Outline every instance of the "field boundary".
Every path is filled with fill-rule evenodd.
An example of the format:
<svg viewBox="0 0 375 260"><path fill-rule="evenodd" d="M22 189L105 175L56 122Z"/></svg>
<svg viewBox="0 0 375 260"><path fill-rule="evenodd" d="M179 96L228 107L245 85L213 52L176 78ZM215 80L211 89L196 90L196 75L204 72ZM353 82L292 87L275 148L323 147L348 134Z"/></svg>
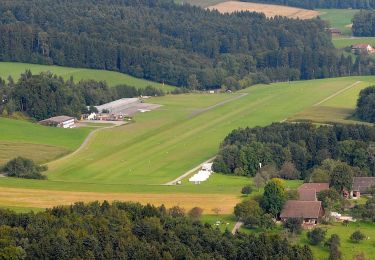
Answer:
<svg viewBox="0 0 375 260"><path fill-rule="evenodd" d="M317 103L312 106L318 106L331 99L346 91L355 86L359 84L360 83L362 82L360 81L356 81L356 82L345 88L333 94Z"/></svg>

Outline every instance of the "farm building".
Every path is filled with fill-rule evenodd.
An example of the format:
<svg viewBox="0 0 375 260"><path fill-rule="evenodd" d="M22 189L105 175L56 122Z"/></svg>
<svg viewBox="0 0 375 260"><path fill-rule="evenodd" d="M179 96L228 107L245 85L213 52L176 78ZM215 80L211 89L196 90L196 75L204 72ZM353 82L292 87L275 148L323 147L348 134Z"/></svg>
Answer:
<svg viewBox="0 0 375 260"><path fill-rule="evenodd" d="M375 50L371 45L367 44L355 44L351 46L353 54L354 53L374 53L375 51Z"/></svg>
<svg viewBox="0 0 375 260"><path fill-rule="evenodd" d="M298 190L299 196L299 200L302 201L317 201L317 193L323 190L328 190L329 188L329 184L327 183L304 183L304 184L300 186Z"/></svg>
<svg viewBox="0 0 375 260"><path fill-rule="evenodd" d="M303 218L303 228L311 228L316 225L319 221L324 215L324 210L320 201L306 201L292 200L288 200L285 204L281 212L280 217L281 221L285 221L290 218Z"/></svg>
<svg viewBox="0 0 375 260"><path fill-rule="evenodd" d="M63 128L74 128L75 126L75 119L74 117L64 116L55 116L57 117L53 117L40 121L39 124L47 126L51 126Z"/></svg>
<svg viewBox="0 0 375 260"><path fill-rule="evenodd" d="M326 31L330 34L332 34L330 35L334 37L336 36L340 36L342 34L341 30L340 30L336 28L326 28Z"/></svg>
<svg viewBox="0 0 375 260"><path fill-rule="evenodd" d="M375 186L375 177L354 177L353 180L353 189L350 195L351 195L351 197L355 199L360 198L361 194L367 194L370 192L370 188L371 186Z"/></svg>

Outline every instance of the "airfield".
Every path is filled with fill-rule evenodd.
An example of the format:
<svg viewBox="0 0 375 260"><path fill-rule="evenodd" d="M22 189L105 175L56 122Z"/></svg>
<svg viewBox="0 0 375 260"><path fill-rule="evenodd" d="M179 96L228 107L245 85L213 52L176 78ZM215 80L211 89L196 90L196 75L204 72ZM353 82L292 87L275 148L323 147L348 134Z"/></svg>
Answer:
<svg viewBox="0 0 375 260"><path fill-rule="evenodd" d="M351 118L359 91L375 83L375 77L349 77L343 78L280 83L253 86L235 93L210 94L206 93L194 93L150 98L146 102L161 105L157 110L135 114L133 123L115 127L105 127L96 132L98 126L72 129L60 129L41 126L29 122L0 118L0 158L3 162L12 158L17 154L30 157L40 163L47 163L49 169L47 173L48 179L43 181L6 178L0 178L0 186L4 196L0 196L0 205L23 208L43 208L61 204L69 204L79 200L89 201L96 200L134 200L143 203L164 204L168 206L177 205L188 209L194 206L203 207L205 214L212 214L212 209L219 207L222 214L231 213L234 205L241 200L240 190L245 185L251 183L251 178L215 174L202 184L194 185L183 178L181 185L166 185L203 162L215 156L223 139L231 130L241 127L265 126L273 122L310 120L319 123L355 121ZM288 187L298 187L300 181L289 181ZM82 143L86 144L71 156L66 156L79 148ZM321 111L321 116L316 117L316 111ZM86 140L89 134L91 139Z"/></svg>

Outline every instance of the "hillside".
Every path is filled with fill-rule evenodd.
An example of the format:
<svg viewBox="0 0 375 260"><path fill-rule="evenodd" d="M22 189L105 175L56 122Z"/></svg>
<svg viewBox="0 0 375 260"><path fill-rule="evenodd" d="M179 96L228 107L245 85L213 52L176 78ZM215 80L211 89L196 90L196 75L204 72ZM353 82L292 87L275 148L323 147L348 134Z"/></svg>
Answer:
<svg viewBox="0 0 375 260"><path fill-rule="evenodd" d="M224 86L231 89L238 89L253 83L322 78L349 75L349 71L356 74L363 71L338 56L325 30L325 23L319 20L302 20L279 18L267 19L264 15L255 13L239 13L224 15L188 5L178 5L170 0L123 0L119 1L103 0L54 1L48 0L0 1L0 11L3 15L0 25L0 60L47 64L81 68L81 67L123 72L133 76L159 82L163 82L176 86L204 89ZM360 64L365 68L373 65Z"/></svg>
<svg viewBox="0 0 375 260"><path fill-rule="evenodd" d="M136 78L126 74L117 72L101 70L78 68L65 67L48 65L29 64L25 63L5 62L0 62L0 77L6 80L10 75L16 81L20 76L23 73L27 70L29 70L34 74L38 74L41 72L46 72L48 71L52 73L62 77L66 80L69 80L72 76L75 82L82 80L86 80L105 81L110 87L123 84L136 87L137 88L144 88L148 86L152 86L156 88L161 89L165 91L169 91L176 88L166 84L158 83L142 79Z"/></svg>
<svg viewBox="0 0 375 260"><path fill-rule="evenodd" d="M24 156L32 159L39 163L44 163L53 160L78 148L91 130L90 128L64 129L45 127L32 123L23 121L8 119L0 117L0 165L17 156Z"/></svg>

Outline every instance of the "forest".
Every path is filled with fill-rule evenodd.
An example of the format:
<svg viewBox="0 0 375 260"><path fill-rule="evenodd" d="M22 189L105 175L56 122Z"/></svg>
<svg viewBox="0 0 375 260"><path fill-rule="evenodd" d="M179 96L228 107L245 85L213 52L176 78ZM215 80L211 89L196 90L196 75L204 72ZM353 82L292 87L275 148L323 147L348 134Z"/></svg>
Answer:
<svg viewBox="0 0 375 260"><path fill-rule="evenodd" d="M291 245L284 239L277 235L267 234L253 234L249 235L241 234L234 236L229 232L222 233L221 231L190 217L186 216L183 209L178 207L167 209L163 206L157 207L149 205L143 206L137 203L115 202L111 204L105 201L103 203L95 202L88 204L79 203L69 206L52 208L39 213L33 213L17 214L8 210L0 210L0 258L5 259L147 259L303 259L308 260L313 259L311 250L306 246Z"/></svg>
<svg viewBox="0 0 375 260"><path fill-rule="evenodd" d="M79 0L75 1L63 0L21 0L19 1L0 1L0 61L17 61L42 64L49 64L110 70L123 72L137 77L178 86L202 89L224 87L231 89L236 89L261 82L268 82L331 77L375 73L374 63L365 59L340 56L335 49L329 36L325 31L326 23L320 19L306 20L288 19L284 17L266 18L264 14L246 12L227 15L187 5L177 5L171 0Z"/></svg>
<svg viewBox="0 0 375 260"><path fill-rule="evenodd" d="M375 123L375 86L370 86L370 87L363 89L360 93L355 114L354 115L362 120L372 123Z"/></svg>
<svg viewBox="0 0 375 260"><path fill-rule="evenodd" d="M352 27L353 35L359 37L370 37L375 36L375 11L371 10L361 10L360 12L354 15L353 20L353 25Z"/></svg>
<svg viewBox="0 0 375 260"><path fill-rule="evenodd" d="M276 4L290 6L303 8L308 9L324 8L328 9L332 8L341 9L368 9L375 8L375 0L240 0L246 2L253 2L271 4Z"/></svg>
<svg viewBox="0 0 375 260"><path fill-rule="evenodd" d="M53 116L64 115L73 116L79 118L81 114L89 112L87 107L99 105L122 98L137 97L141 95L152 96L159 95L164 95L164 92L155 88L150 86L143 89L137 89L133 87L125 85L121 85L111 88L104 82L99 82L91 80L87 80L74 83L73 79L65 81L61 78L48 72L34 75L29 71L25 71L16 83L11 77L7 81L0 79L0 115L6 116L10 116L15 112L21 112L32 118L39 120L45 119Z"/></svg>
<svg viewBox="0 0 375 260"><path fill-rule="evenodd" d="M375 127L360 125L345 125L321 126L317 127L308 123L293 124L289 123L275 123L270 126L240 129L235 130L226 137L214 162L214 170L221 173L253 176L257 174L260 168L259 163L265 166L271 166L275 168L274 173L279 177L286 179L301 179L310 180L318 175L325 175L328 182L327 173L336 174L332 170L338 166L346 170L353 176L373 176L375 172Z"/></svg>

